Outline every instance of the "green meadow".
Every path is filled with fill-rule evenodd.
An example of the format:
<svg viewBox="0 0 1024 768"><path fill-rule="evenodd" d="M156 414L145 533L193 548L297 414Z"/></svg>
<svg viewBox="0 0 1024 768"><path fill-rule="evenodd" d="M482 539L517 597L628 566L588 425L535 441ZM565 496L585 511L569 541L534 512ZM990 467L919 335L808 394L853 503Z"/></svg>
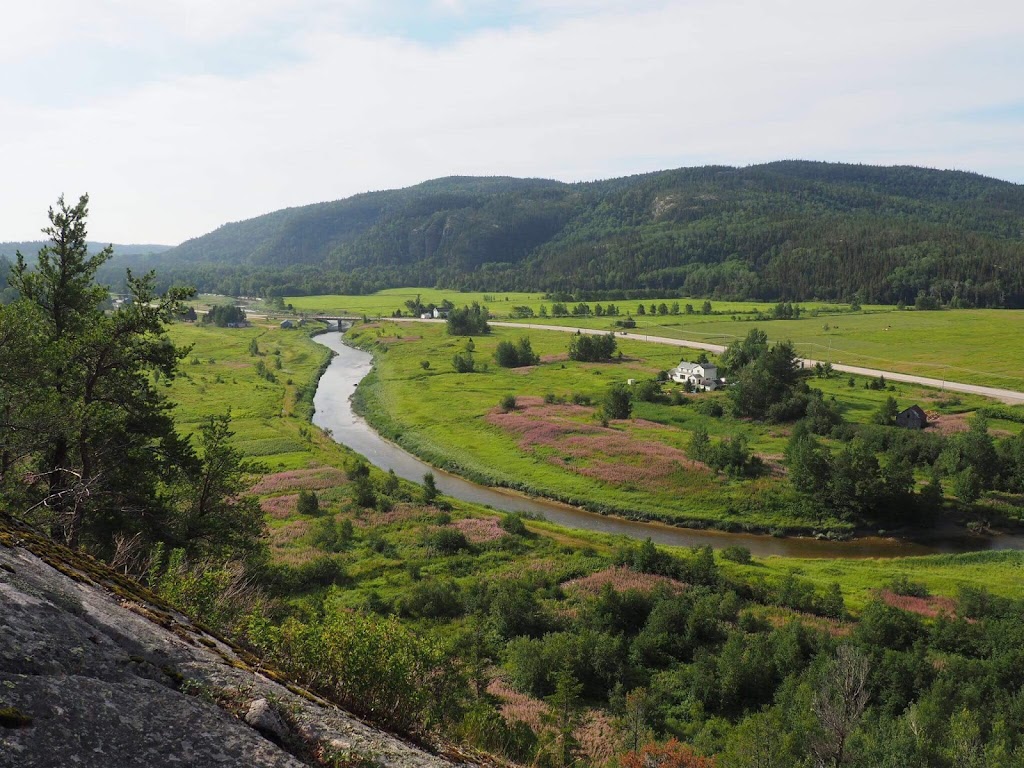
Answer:
<svg viewBox="0 0 1024 768"><path fill-rule="evenodd" d="M357 389L356 405L379 431L431 463L483 483L505 486L617 515L733 530L850 533L850 523L804 515L791 498L781 462L791 426L761 424L730 417L725 392L687 396L681 405L636 401L631 419L600 425L595 420L596 407L611 383L650 379L675 366L685 350L620 337L621 360L603 363L581 363L567 360L568 335L560 332L495 328L491 335L472 340L479 373L455 373L451 359L467 349L467 339L448 336L443 325L382 321L353 328L348 339L374 352L377 368ZM889 395L904 407L917 403L934 414L954 418L989 402L973 396L946 397L939 391L902 383L884 391L864 389L864 379L844 375L810 382L835 401L846 422L867 423ZM696 428L705 427L713 441L742 435L766 466L757 478L733 478L690 461L686 449ZM493 363L496 344L526 335L543 362L535 367L504 369ZM509 394L516 397L518 407L508 414L498 405ZM1016 423L998 421L991 426L1011 432L1021 429ZM717 401L726 413L712 416L707 409Z"/></svg>
<svg viewBox="0 0 1024 768"><path fill-rule="evenodd" d="M614 301L622 317L533 317L520 321L613 330L615 321L630 313L637 326L632 332L725 345L746 335L754 322L774 340L792 339L802 357L1024 391L1024 348L1019 341L1024 333L1024 310L964 310L918 311L878 305L865 305L855 312L847 305L807 302L799 305L804 311L799 320L766 320L775 305L769 303L712 301L712 314L701 315L703 299L669 298ZM542 306L549 310L553 302L536 293L464 293L423 288L392 289L365 296L315 296L287 298L297 311L389 317L397 310L408 313L405 301L418 297L425 304L448 300L459 306L476 301L488 307L495 319L508 320L512 306L527 306L538 316ZM650 306L681 304L681 315L651 315ZM695 314L683 314L687 303L695 308ZM640 305L645 306L645 316L636 313Z"/></svg>
<svg viewBox="0 0 1024 768"><path fill-rule="evenodd" d="M408 560L436 524L436 514L401 505L388 513L353 510L345 469L357 458L309 423L309 396L328 353L301 331L285 331L270 323L243 329L228 329L178 323L170 329L175 342L193 348L167 390L183 428L189 432L202 418L231 409L236 446L248 457L263 464L263 475L254 479L254 487L267 511L272 555L277 563L303 564L323 555L314 540L315 522L295 510L296 493L303 487L316 489L324 516L353 517L358 540L387 540L391 549L355 548L343 557L352 587L334 599L353 606L375 594L389 599L399 596L424 575L443 577L454 562L467 573L499 575L530 568L534 559L560 563L574 575L587 571L588 556L596 566L625 543L624 539L528 519L527 526L540 539L527 550L516 554L485 548L475 556L423 562L412 576ZM419 364L430 355L449 355L465 341L447 338L435 327L421 340L394 341L387 333L409 331L394 324L361 330L364 340L380 340L388 351L378 354L379 377L390 380L392 366L397 378L421 389L418 397L399 387L387 398L390 403L415 403L421 419L435 424L424 432L441 448L444 435L460 434L459 423L480 427L480 413L489 411L503 393L551 387L556 393L598 392L614 377L642 375L677 362L675 350L632 342L623 347L631 360L599 367L558 361L527 372L490 367L487 374L449 374L450 362L442 357L428 374ZM839 581L849 608L856 610L900 573L939 595L954 596L964 584L984 584L996 595L1019 596L1024 557L1015 551L883 560L810 560L770 557L743 566L718 557L723 570L745 580L775 584L793 573L822 590ZM488 469L487 456L502 465L516 454L514 442L487 428L469 434L490 452L460 451L461 460ZM486 529L497 520L493 512L451 499L453 521L469 530ZM848 391L849 419L862 418L882 394L857 387ZM535 349L543 355L559 356L565 348L563 335L530 333ZM451 392L440 385L446 380L457 383L459 408L429 408L429 402L453 403ZM477 339L480 361L497 340L518 334L498 330L490 340ZM256 362L269 360L277 381L272 383L256 374ZM783 434L758 435L761 450L781 446ZM545 463L521 458L513 465L529 472ZM845 388L845 380L816 381L823 387ZM419 489L402 481L402 493L414 499ZM731 426L708 424L719 434L729 433ZM384 473L372 470L376 484L384 483ZM251 340L256 340L260 355L249 354ZM402 377L402 360L413 368ZM535 378L547 366L548 378ZM280 351L281 369L272 362Z"/></svg>
<svg viewBox="0 0 1024 768"><path fill-rule="evenodd" d="M1020 343L1024 328L1024 310L952 310L928 312L887 308L813 316L807 313L797 320L763 320L737 313L685 316L633 317L638 326L629 332L725 345L744 337L755 324L767 333L771 341L792 340L800 356L818 360L1024 391L1024 347ZM543 319L546 324L612 329L614 324L606 317L571 318Z"/></svg>

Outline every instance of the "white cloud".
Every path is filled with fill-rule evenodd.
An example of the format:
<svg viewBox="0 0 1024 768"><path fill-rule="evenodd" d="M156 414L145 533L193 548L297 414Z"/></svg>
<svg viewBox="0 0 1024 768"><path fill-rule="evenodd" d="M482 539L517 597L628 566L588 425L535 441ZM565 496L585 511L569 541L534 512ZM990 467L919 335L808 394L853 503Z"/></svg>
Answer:
<svg viewBox="0 0 1024 768"><path fill-rule="evenodd" d="M102 239L171 242L204 233L219 224L276 209L453 174L513 174L578 180L699 163L748 163L788 157L958 167L1024 181L1024 150L1013 122L950 117L994 105L1024 101L1017 63L1024 64L1017 41L1024 36L1024 11L1017 3L889 2L871 0L852 6L797 0L770 4L736 0L636 5L606 0L559 0L557 16L527 28L487 29L441 44L355 32L355 19L369 9L359 0L344 5L278 0L214 3L174 0L160 10L122 14L128 3L109 0L88 28L114 41L159 26L166 40L211 40L260 34L287 19L294 59L251 74L187 76L125 82L115 93L82 105L31 106L0 91L0 144L8 182L0 192L0 240L31 236L57 194L91 191L93 233ZM39 23L26 16L20 26Z"/></svg>

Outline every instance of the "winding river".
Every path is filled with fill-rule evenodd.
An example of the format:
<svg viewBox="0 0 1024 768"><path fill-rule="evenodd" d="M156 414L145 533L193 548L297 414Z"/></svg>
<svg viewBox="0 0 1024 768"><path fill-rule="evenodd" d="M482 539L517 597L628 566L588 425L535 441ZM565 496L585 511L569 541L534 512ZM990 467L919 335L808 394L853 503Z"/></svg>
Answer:
<svg viewBox="0 0 1024 768"><path fill-rule="evenodd" d="M398 476L419 483L426 472L433 472L439 490L446 495L505 511L534 513L562 526L652 540L659 544L689 547L707 545L718 548L734 545L746 546L754 555L823 558L894 557L991 549L1024 549L1024 536L938 538L916 543L870 536L843 543L806 538L779 538L770 536L679 528L664 524L639 522L594 513L542 498L530 497L511 490L480 485L432 467L378 434L360 417L353 412L349 399L355 387L372 369L372 355L343 343L340 333L328 332L313 338L337 354L321 378L314 399L314 424L330 431L336 441L362 455L373 464L385 470L393 469Z"/></svg>

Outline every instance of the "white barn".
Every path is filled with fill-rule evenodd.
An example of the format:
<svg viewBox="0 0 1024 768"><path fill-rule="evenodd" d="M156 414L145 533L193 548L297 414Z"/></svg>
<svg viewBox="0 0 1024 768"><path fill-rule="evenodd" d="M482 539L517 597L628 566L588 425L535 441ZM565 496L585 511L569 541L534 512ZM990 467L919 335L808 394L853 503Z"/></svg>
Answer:
<svg viewBox="0 0 1024 768"><path fill-rule="evenodd" d="M714 364L682 361L678 366L669 372L671 380L678 383L684 383L688 382L695 388L701 390L716 390L719 383L717 368Z"/></svg>

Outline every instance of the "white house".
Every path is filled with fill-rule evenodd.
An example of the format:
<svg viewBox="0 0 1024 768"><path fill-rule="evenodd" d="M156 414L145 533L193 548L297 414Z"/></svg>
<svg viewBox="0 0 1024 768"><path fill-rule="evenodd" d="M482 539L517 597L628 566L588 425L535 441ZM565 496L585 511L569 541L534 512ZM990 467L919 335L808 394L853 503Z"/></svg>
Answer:
<svg viewBox="0 0 1024 768"><path fill-rule="evenodd" d="M719 383L717 368L714 364L682 361L678 366L669 372L670 380L680 383L689 382L693 387L703 390L715 390Z"/></svg>

